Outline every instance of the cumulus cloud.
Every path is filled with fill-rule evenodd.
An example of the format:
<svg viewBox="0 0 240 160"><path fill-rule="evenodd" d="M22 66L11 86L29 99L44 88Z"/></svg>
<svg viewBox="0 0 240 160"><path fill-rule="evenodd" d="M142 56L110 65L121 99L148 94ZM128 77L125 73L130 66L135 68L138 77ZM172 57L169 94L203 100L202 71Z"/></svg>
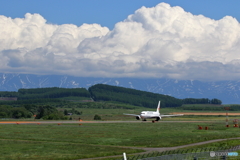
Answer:
<svg viewBox="0 0 240 160"><path fill-rule="evenodd" d="M142 7L129 16L124 20L115 24L115 27L111 30L98 24L85 24L78 26L71 24L58 25L54 24L49 24L41 15L27 13L24 18L16 18L14 19L0 15L0 72L10 72L40 74L59 74L89 77L128 77L159 78L163 77L179 79L187 79L211 81L226 80L235 80L240 78L240 24L236 19L230 16L226 16L219 20L214 20L202 15L194 15L185 11L180 7L171 7L169 4L161 3L156 6L151 8Z"/></svg>

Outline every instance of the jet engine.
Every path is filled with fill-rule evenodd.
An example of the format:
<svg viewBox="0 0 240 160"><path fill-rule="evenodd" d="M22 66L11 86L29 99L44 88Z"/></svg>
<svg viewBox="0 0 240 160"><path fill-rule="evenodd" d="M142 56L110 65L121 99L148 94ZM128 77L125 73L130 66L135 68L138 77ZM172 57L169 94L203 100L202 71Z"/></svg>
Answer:
<svg viewBox="0 0 240 160"><path fill-rule="evenodd" d="M140 116L136 116L137 121L138 120L141 120L141 117Z"/></svg>
<svg viewBox="0 0 240 160"><path fill-rule="evenodd" d="M160 116L156 118L156 122L157 121L161 120L161 116Z"/></svg>

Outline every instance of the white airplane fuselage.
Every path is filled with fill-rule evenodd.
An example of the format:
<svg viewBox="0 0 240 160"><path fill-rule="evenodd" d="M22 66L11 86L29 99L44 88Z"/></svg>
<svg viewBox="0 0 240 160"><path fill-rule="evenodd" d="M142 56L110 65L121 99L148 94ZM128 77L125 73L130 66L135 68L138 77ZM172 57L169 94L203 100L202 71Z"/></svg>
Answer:
<svg viewBox="0 0 240 160"><path fill-rule="evenodd" d="M149 111L142 111L140 115L143 119L148 118L153 118L161 115L157 112Z"/></svg>
<svg viewBox="0 0 240 160"><path fill-rule="evenodd" d="M142 111L139 116L136 117L137 120L141 120L146 121L144 120L149 119L156 118L157 121L162 119L161 118L161 117L159 112L149 111Z"/></svg>

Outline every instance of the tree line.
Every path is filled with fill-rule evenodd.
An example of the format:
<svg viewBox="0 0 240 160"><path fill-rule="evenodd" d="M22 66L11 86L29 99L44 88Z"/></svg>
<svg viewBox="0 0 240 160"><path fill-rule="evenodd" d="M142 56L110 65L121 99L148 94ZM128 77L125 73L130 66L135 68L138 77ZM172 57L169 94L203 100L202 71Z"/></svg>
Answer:
<svg viewBox="0 0 240 160"><path fill-rule="evenodd" d="M18 97L18 92L10 91L1 91L0 93L0 97Z"/></svg>
<svg viewBox="0 0 240 160"><path fill-rule="evenodd" d="M218 99L214 98L215 99L202 98L198 99L194 98L186 98L182 100L183 102L183 104L218 104L218 105L222 104L222 101Z"/></svg>
<svg viewBox="0 0 240 160"><path fill-rule="evenodd" d="M70 89L66 88L62 88L55 87L51 88L44 88L26 89L19 89L18 92L19 93L18 98L19 100L34 99L38 99L42 98L46 99L55 98L59 98L72 96L85 97L90 97L90 94L87 89L83 88L72 88Z"/></svg>
<svg viewBox="0 0 240 160"><path fill-rule="evenodd" d="M128 104L137 106L141 106L151 108L155 108L159 100L161 101L161 107L178 107L184 104L222 104L221 100L215 98L213 99L203 98L199 99L193 98L178 99L167 95L160 94L143 91L127 88L102 84L98 84L91 86L88 90L84 88L60 88L56 87L48 88L21 89L19 89L18 92L0 92L0 96L4 97L8 96L9 97L17 96L18 100L16 101L0 101L0 105L3 104L8 104L12 105L17 104L17 105L39 103L59 103L65 101L58 98L73 96L74 97L82 97L91 98L95 101L115 101Z"/></svg>
<svg viewBox="0 0 240 160"><path fill-rule="evenodd" d="M181 108L184 110L188 110L203 111L222 111L226 110L224 108L224 106L218 105L194 105L195 104L187 106L183 105ZM229 111L240 111L240 105L229 105Z"/></svg>
<svg viewBox="0 0 240 160"><path fill-rule="evenodd" d="M56 107L48 106L49 105L44 106L30 105L23 105L19 107L15 107L7 105L0 105L0 118L30 118L34 116L35 114L35 118L38 119L44 119L48 120L59 119L66 119L68 118L64 116L64 113L57 110Z"/></svg>
<svg viewBox="0 0 240 160"><path fill-rule="evenodd" d="M30 112L24 107L15 107L7 105L0 105L0 118L31 118L32 116L31 112Z"/></svg>

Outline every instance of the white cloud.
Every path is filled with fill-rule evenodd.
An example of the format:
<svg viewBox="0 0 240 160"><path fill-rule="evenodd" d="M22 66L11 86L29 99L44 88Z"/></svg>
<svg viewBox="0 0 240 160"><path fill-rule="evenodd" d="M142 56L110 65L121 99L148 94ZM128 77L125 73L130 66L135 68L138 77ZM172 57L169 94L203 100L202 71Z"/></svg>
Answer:
<svg viewBox="0 0 240 160"><path fill-rule="evenodd" d="M79 76L110 77L154 77L158 78L163 77L182 79L215 80L234 80L240 78L240 24L234 17L226 16L219 20L215 20L199 15L193 15L185 11L180 7L172 7L165 3L161 3L156 6L151 8L142 7L133 14L128 16L124 21L116 23L113 30L109 31L108 27L103 27L98 24L85 24L78 26L71 24L58 25L50 24L40 15L27 13L24 18L18 18L14 19L3 16L0 16L0 72L12 72L38 74L59 74Z"/></svg>

